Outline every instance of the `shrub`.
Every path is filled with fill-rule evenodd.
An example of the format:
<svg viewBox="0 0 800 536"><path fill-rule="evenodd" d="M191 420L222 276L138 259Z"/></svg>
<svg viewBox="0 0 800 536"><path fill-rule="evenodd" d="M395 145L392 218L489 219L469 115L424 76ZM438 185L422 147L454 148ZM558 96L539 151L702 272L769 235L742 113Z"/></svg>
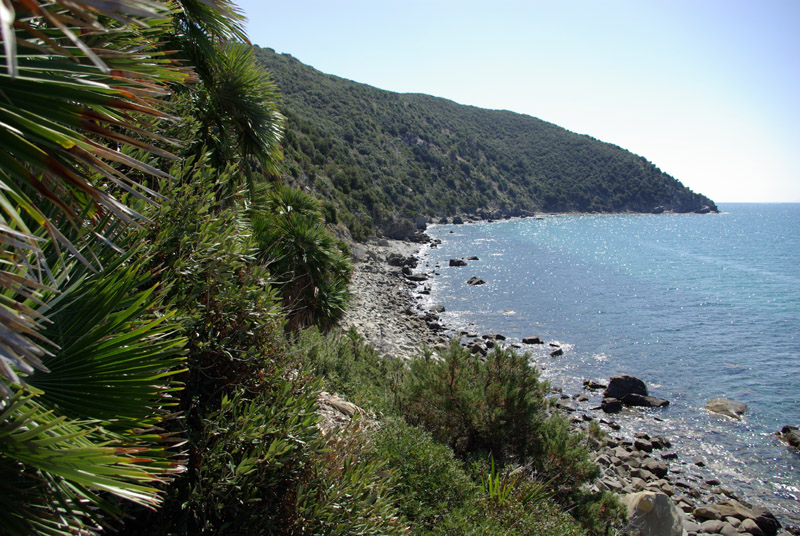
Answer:
<svg viewBox="0 0 800 536"><path fill-rule="evenodd" d="M394 403L394 395L398 379L404 367L404 362L396 360L384 359L353 329L345 331L334 329L323 336L315 327L301 332L294 346L296 352L304 354L304 360L313 370L316 376L322 379L327 390L342 394L358 405L363 405L379 411L392 411Z"/></svg>
<svg viewBox="0 0 800 536"><path fill-rule="evenodd" d="M411 362L400 393L400 408L412 424L419 424L431 432L434 438L451 446L458 455L465 456L470 453L489 452L501 463L512 457L523 463L532 450L532 443L541 427L547 402L544 396L547 384L539 381L537 373L528 363L529 356L499 349L490 353L485 360L463 348L454 340L442 359L435 358L429 351Z"/></svg>
<svg viewBox="0 0 800 536"><path fill-rule="evenodd" d="M203 419L203 427L193 438L195 446L188 483L188 495L181 507L185 515L181 532L197 534L270 534L288 530L294 516L294 491L300 478L308 470L311 457L319 448L316 408L318 384L306 381L295 371L286 371L279 376L264 380L270 385L251 399L242 388L223 398L220 409ZM291 380L286 375L298 376Z"/></svg>
<svg viewBox="0 0 800 536"><path fill-rule="evenodd" d="M429 530L439 523L453 510L478 500L481 496L481 489L469 476L447 446L435 441L427 431L409 425L402 420L389 419L375 435L375 447L380 456L392 469L397 485L396 489L402 513L412 522Z"/></svg>
<svg viewBox="0 0 800 536"><path fill-rule="evenodd" d="M296 491L296 515L294 527L295 534L328 536L363 535L408 535L406 523L395 504L398 500L393 493L393 485L391 473L387 471L387 464L373 448L370 430L361 422L356 422L328 439L325 449L317 453L310 463L310 469Z"/></svg>

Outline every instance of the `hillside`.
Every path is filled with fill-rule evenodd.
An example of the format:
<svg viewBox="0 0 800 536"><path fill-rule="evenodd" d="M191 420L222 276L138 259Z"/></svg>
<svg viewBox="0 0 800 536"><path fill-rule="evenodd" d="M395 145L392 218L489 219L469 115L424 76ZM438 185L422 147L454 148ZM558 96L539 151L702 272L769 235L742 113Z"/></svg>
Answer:
<svg viewBox="0 0 800 536"><path fill-rule="evenodd" d="M282 95L281 109L287 119L284 147L287 176L299 186L309 187L325 200L328 219L342 222L360 239L376 226L389 234L397 234L397 221L409 222L422 216L430 220L462 214L484 217L531 214L535 212L687 212L717 210L712 200L695 193L639 155L584 135L579 135L533 117L506 111L486 110L420 94L398 94L324 74L288 55L256 47L256 59L270 71Z"/></svg>

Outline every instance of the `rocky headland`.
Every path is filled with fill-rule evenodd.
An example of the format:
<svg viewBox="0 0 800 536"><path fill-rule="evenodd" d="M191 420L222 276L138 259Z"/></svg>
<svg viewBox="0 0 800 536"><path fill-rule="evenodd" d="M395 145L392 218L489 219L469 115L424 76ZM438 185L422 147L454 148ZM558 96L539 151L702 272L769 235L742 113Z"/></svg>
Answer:
<svg viewBox="0 0 800 536"><path fill-rule="evenodd" d="M554 406L570 417L575 430L588 431L595 461L602 474L593 486L616 492L627 507L631 521L628 530L633 534L659 534L701 536L716 534L731 535L799 535L800 526L783 527L776 517L766 509L750 504L726 488L723 482L693 470L704 463L700 459L686 459L669 438L640 432L626 435L614 420L614 414L620 411L656 411L670 402L650 395L644 383L631 375L601 380L584 380L584 392L567 394L553 387ZM426 239L414 241L382 240L353 246L354 269L351 287L353 297L342 325L354 328L385 357L407 359L417 353L423 344L433 349L445 348L450 337L458 337L474 352L485 353L496 345L511 345L523 352L527 346L546 344L536 336L527 337L520 343L508 343L501 334L481 334L442 324L437 307L422 308L419 304L421 296L430 292L429 281L436 275L435 268L423 273L417 269L418 255ZM470 258L453 259L452 265L459 266ZM602 390L602 403L598 405L592 402ZM550 356L561 349L554 343Z"/></svg>

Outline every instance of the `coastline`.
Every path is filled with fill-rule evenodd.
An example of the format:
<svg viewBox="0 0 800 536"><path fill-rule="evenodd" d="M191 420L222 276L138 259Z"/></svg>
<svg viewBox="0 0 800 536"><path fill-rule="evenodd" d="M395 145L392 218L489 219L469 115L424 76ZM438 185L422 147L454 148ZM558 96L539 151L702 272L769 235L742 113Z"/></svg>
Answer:
<svg viewBox="0 0 800 536"><path fill-rule="evenodd" d="M679 458L680 445L673 445L669 439L639 431L631 434L620 433L612 415L589 406L590 392L567 394L555 387L552 393L557 406L572 421L574 430L587 431L590 426L599 426L604 433L603 440L592 440L593 458L602 470L594 489L606 489L624 495L645 491L666 495L680 512L685 533L689 536L711 534L800 534L798 528L790 528L791 532L772 530L777 524L775 517L763 508L754 507L727 490L719 479L700 476L689 467L703 462ZM394 240L381 240L353 246L354 270L351 286L353 293L351 305L341 324L354 328L386 358L411 358L423 344L434 349L446 345L450 336L458 336L460 326L446 326L441 323L437 313L420 307L419 302L426 291L426 281L435 276L435 267L422 272L414 269L426 244ZM739 516L721 515L739 507L740 512L750 512Z"/></svg>

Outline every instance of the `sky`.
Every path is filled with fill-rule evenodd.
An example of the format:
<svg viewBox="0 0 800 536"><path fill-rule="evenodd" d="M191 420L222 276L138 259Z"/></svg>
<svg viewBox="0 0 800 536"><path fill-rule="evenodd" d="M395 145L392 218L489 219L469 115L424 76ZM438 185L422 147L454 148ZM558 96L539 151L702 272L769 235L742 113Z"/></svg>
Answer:
<svg viewBox="0 0 800 536"><path fill-rule="evenodd" d="M520 112L622 147L644 157L688 187L719 202L800 202L800 0L589 0L517 1L429 0L381 1L241 0L236 3L248 18L248 34L252 43L286 53L324 72L391 91L428 94L475 106Z"/></svg>

